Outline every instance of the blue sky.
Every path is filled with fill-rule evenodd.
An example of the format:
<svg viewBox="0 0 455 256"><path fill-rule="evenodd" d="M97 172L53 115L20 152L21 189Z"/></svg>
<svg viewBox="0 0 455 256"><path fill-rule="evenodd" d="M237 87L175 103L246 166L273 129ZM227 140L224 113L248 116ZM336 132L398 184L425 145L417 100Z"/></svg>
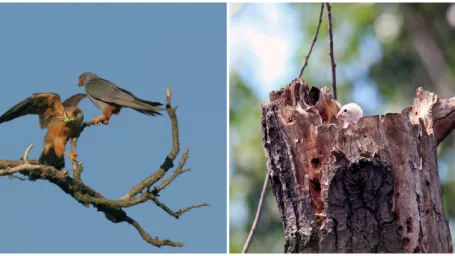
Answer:
<svg viewBox="0 0 455 256"><path fill-rule="evenodd" d="M94 72L145 99L164 102L166 87L171 86L173 90L173 104L179 104L177 112L179 122L181 154L186 147L191 148L187 165L192 171L182 175L163 191L159 198L175 211L194 203L209 202L211 207L195 209L176 220L150 202L126 210L131 217L137 220L150 235L185 243L183 248L164 247L160 249L145 243L133 227L125 223L113 224L93 208L87 209L52 184L45 181L27 182L0 178L0 191L3 195L0 217L0 252L65 252L69 253L162 252L226 252L226 8L224 4L0 4L0 71L2 79L0 87L0 112L4 112L16 103L37 92L55 92L66 98L84 90L76 85L78 77L84 71ZM79 140L78 153L85 167L83 181L107 197L115 199L121 197L134 185L157 169L171 149L170 121L167 116L149 117L129 109L123 109L119 116L113 116L110 125L86 129ZM45 130L39 129L37 116L27 116L0 125L0 159L18 159L30 143L36 144L29 157L35 159L40 155ZM80 103L86 120L99 116L100 110L87 99ZM71 169L67 158L67 169Z"/></svg>

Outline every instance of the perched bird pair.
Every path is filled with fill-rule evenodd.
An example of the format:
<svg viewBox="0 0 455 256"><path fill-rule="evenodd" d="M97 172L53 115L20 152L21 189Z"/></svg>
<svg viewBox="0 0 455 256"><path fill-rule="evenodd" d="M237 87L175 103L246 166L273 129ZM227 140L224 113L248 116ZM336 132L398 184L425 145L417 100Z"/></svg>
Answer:
<svg viewBox="0 0 455 256"><path fill-rule="evenodd" d="M349 104L344 105L338 113L337 115L337 119L339 119L343 121L343 128L347 128L349 124L357 122L363 115L363 112L361 108L357 104L353 103L349 103Z"/></svg>
<svg viewBox="0 0 455 256"><path fill-rule="evenodd" d="M77 161L76 154L69 154L65 152L66 145L69 139L78 136L81 130L84 116L82 111L78 106L79 102L83 99L87 97L104 113L99 117L92 120L95 124L99 124L100 120L104 120L108 123L113 113L118 115L122 107L131 108L147 115L160 115L161 107L161 103L148 101L138 98L128 91L117 86L117 85L99 77L92 72L86 72L79 76L78 86L85 86L86 94L76 94L67 99L62 103L59 95L55 93L37 93L30 97L20 102L4 113L0 118L0 123L6 122L25 115L32 114L39 115L39 122L41 130L47 128L47 132L45 136L43 149L39 159L39 163L52 166L60 170L65 166L64 155L66 155L73 160Z"/></svg>

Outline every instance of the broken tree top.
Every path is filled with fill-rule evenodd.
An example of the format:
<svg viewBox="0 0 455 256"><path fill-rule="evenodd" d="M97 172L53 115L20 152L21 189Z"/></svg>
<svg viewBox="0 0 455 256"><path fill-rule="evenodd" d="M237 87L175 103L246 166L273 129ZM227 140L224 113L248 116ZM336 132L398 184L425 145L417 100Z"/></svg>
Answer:
<svg viewBox="0 0 455 256"><path fill-rule="evenodd" d="M284 224L286 236L285 252L452 252L452 245L448 222L445 217L442 205L436 153L437 145L455 128L455 99L441 100L434 94L419 88L413 106L404 108L400 113L392 113L362 117L358 122L343 129L341 121L335 118L341 106L331 95L328 88L309 87L306 82L299 78L283 89L270 93L270 102L262 106L262 125L264 146L267 154L267 166L274 193Z"/></svg>

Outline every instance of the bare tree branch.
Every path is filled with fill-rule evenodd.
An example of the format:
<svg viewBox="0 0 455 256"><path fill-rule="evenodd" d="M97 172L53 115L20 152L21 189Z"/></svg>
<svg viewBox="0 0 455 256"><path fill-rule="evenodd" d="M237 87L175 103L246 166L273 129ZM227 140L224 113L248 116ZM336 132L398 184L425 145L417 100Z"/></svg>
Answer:
<svg viewBox="0 0 455 256"><path fill-rule="evenodd" d="M73 174L74 180L79 183L82 183L81 176L83 169L82 163L72 160L72 164ZM71 151L71 152L77 156L77 145L78 137L77 137L70 139Z"/></svg>
<svg viewBox="0 0 455 256"><path fill-rule="evenodd" d="M317 27L316 32L313 39L311 46L306 56L305 57L305 61L303 67L302 67L298 77L302 77L304 70L306 67L308 63L308 60L310 56L315 43L317 40L318 35L321 23L322 23L322 16L324 8L324 3L321 3L321 7L318 24Z"/></svg>
<svg viewBox="0 0 455 256"><path fill-rule="evenodd" d="M171 91L169 87L166 93L166 110L168 114L171 119L172 127L172 138L173 143L171 151L164 161L160 168L153 174L145 179L135 186L124 196L121 199L129 200L144 190L151 187L153 185L163 177L169 169L173 167L173 162L178 154L180 150L179 139L179 134L177 118L175 112L178 106L171 108ZM186 161L185 153L182 158L181 163Z"/></svg>
<svg viewBox="0 0 455 256"><path fill-rule="evenodd" d="M183 169L184 164L185 164L188 157L189 151L189 149L186 149L184 153L180 162L179 163L177 168L174 172L172 176L165 180L157 187L156 186L153 190L155 195L156 194L162 190L173 181L176 177L185 172L190 170L189 168L185 169Z"/></svg>
<svg viewBox="0 0 455 256"><path fill-rule="evenodd" d="M176 247L182 247L183 245L182 243L176 242L172 242L171 240L167 239L159 240L159 238L158 237L152 238L148 233L144 231L138 222L131 218L127 216L126 218L126 222L127 222L133 226L134 226L141 236L145 241L158 247L160 247L164 245Z"/></svg>
<svg viewBox="0 0 455 256"><path fill-rule="evenodd" d="M169 214L177 219L184 213L192 209L210 205L207 203L196 204L179 210L175 212L171 210L163 203L157 199L158 192L164 189L179 175L189 170L184 168L190 150L186 149L173 175L166 179L157 187L153 191L149 191L151 186L164 177L167 171L173 167L173 161L177 156L180 150L179 143L178 123L175 111L177 107L171 108L171 91L168 87L166 94L166 110L171 120L172 126L172 149L162 165L156 172L132 188L125 196L118 200L112 200L106 198L96 191L82 182L81 175L83 168L82 164L77 161L72 161L73 173L73 179L69 176L68 171L60 171L51 166L41 165L35 160L28 160L28 155L33 145L30 145L25 152L22 160L14 161L4 160L0 160L0 176L7 176L24 180L22 177L12 176L18 172L32 181L39 180L46 180L56 185L80 203L87 207L91 204L98 210L104 213L107 219L114 223L126 222L132 225L146 242L155 246L160 247L164 245L169 246L180 247L184 244L166 239L161 240L157 237L153 238L146 232L143 229L138 222L127 215L123 208L131 207L149 201L153 202ZM70 139L71 151L77 155L77 143L78 137ZM90 121L83 124L81 128L81 133L84 128L94 124Z"/></svg>
<svg viewBox="0 0 455 256"><path fill-rule="evenodd" d="M29 164L28 159L28 155L30 151L33 147L33 144L31 144L26 150L23 157L23 160L25 164Z"/></svg>
<svg viewBox="0 0 455 256"><path fill-rule="evenodd" d="M206 206L211 206L207 203L195 204L185 208L181 209L176 212L173 211L164 204L159 201L156 197L157 196L152 195L151 198L151 199L154 203L165 211L172 216L178 219L182 214L192 209L201 207Z"/></svg>
<svg viewBox="0 0 455 256"><path fill-rule="evenodd" d="M244 246L242 253L247 253L250 246L256 229L260 219L262 211L263 205L265 199L265 195L266 193L269 180L269 174L267 171L266 176L261 193L260 199L258 205L256 215L251 229Z"/></svg>
<svg viewBox="0 0 455 256"><path fill-rule="evenodd" d="M332 73L332 77L333 95L335 100L337 100L336 80L336 65L334 57L333 48L333 39L332 26L332 22L331 7L330 3L326 3L328 15L328 19L329 39L330 46L329 50L329 54L331 58Z"/></svg>
<svg viewBox="0 0 455 256"><path fill-rule="evenodd" d="M0 160L0 169L6 169L16 167L25 163L23 160ZM29 162L29 164L35 165L39 165L38 160L28 160Z"/></svg>

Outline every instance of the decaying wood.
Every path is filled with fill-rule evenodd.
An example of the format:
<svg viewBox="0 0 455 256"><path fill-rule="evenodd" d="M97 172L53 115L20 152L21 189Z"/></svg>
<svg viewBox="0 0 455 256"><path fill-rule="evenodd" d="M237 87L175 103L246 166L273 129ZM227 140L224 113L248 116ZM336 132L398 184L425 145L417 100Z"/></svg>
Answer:
<svg viewBox="0 0 455 256"><path fill-rule="evenodd" d="M264 146L267 154L267 166L275 198L283 221L285 232L285 253L306 252L440 252L453 252L448 222L443 212L436 152L437 146L455 127L455 99L441 100L434 94L419 88L413 105L404 109L399 113L390 113L383 115L367 116L343 129L334 116L341 106L330 95L328 88L320 90L316 87L310 88L300 77L283 89L270 94L271 102L262 106L262 125Z"/></svg>

